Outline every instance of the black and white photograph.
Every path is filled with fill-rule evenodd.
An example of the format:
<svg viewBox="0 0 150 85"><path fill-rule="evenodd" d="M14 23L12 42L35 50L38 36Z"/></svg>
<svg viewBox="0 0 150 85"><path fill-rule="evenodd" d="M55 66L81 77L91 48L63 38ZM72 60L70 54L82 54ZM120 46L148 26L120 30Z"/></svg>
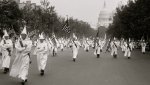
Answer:
<svg viewBox="0 0 150 85"><path fill-rule="evenodd" d="M150 0L0 0L0 85L150 85Z"/></svg>

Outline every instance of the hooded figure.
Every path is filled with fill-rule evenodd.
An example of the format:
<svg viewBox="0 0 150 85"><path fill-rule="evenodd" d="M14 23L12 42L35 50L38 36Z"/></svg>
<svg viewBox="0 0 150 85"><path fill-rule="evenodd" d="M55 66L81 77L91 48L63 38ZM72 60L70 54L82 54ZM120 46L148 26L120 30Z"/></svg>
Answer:
<svg viewBox="0 0 150 85"><path fill-rule="evenodd" d="M84 49L87 53L89 50L90 46L88 38L84 41Z"/></svg>
<svg viewBox="0 0 150 85"><path fill-rule="evenodd" d="M53 42L52 48L52 52L53 56L56 56L57 54L58 42L56 38L54 32L52 35L52 44Z"/></svg>
<svg viewBox="0 0 150 85"><path fill-rule="evenodd" d="M62 52L64 49L64 43L65 45L63 38L61 38L60 41L60 48Z"/></svg>
<svg viewBox="0 0 150 85"><path fill-rule="evenodd" d="M16 52L16 57L12 65L11 71L10 72L10 76L20 78L22 81L22 85L24 85L27 80L28 73L30 61L30 56L29 54L31 50L32 46L32 41L28 39L27 38L27 33L26 28L25 26L21 34L21 38L19 39L18 40L15 44Z"/></svg>
<svg viewBox="0 0 150 85"><path fill-rule="evenodd" d="M144 39L141 44L141 48L143 48L141 50L143 54L145 54L146 44Z"/></svg>
<svg viewBox="0 0 150 85"><path fill-rule="evenodd" d="M44 74L44 71L46 66L48 55L48 51L47 53L48 49L48 46L44 38L43 34L39 35L39 42L37 43L36 50L37 59L38 69L40 72L41 76L45 75Z"/></svg>
<svg viewBox="0 0 150 85"><path fill-rule="evenodd" d="M102 41L99 39L95 44L95 49L94 54L98 56L96 57L99 58L102 51Z"/></svg>
<svg viewBox="0 0 150 85"><path fill-rule="evenodd" d="M115 40L111 42L111 56L114 56L112 57L117 58L117 47L118 49L116 38L113 39Z"/></svg>
<svg viewBox="0 0 150 85"><path fill-rule="evenodd" d="M73 35L72 46L73 56L73 60L75 63L78 53L78 52L80 45L79 41L78 41L76 36L75 35L74 33Z"/></svg>
<svg viewBox="0 0 150 85"><path fill-rule="evenodd" d="M4 35L2 40L0 44L1 45L2 53L2 64L1 62L2 66L2 69L4 69L4 73L10 72L9 71L10 62L11 58L9 57L11 57L13 46L11 39L9 39L9 36L6 30L4 30Z"/></svg>
<svg viewBox="0 0 150 85"><path fill-rule="evenodd" d="M125 50L124 56L127 57L128 57L128 59L132 58L130 57L131 55L131 51L132 51L131 47L131 43L128 41L126 42L124 42Z"/></svg>

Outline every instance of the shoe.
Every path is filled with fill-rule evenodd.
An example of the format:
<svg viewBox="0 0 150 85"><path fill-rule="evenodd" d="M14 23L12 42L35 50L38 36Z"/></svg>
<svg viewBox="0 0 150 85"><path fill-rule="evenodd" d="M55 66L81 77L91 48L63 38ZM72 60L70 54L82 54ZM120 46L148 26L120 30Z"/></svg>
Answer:
<svg viewBox="0 0 150 85"><path fill-rule="evenodd" d="M27 78L26 80L25 78L25 82L28 82Z"/></svg>
<svg viewBox="0 0 150 85"><path fill-rule="evenodd" d="M9 68L6 68L6 72L8 73L9 72Z"/></svg>
<svg viewBox="0 0 150 85"><path fill-rule="evenodd" d="M97 54L97 58L100 58L100 56L101 55Z"/></svg>
<svg viewBox="0 0 150 85"><path fill-rule="evenodd" d="M44 74L44 70L41 70L41 76L45 75Z"/></svg>
<svg viewBox="0 0 150 85"><path fill-rule="evenodd" d="M114 58L117 58L117 55L114 55Z"/></svg>
<svg viewBox="0 0 150 85"><path fill-rule="evenodd" d="M131 59L129 56L128 59Z"/></svg>
<svg viewBox="0 0 150 85"><path fill-rule="evenodd" d="M25 81L23 80L21 83L21 85L25 85Z"/></svg>
<svg viewBox="0 0 150 85"><path fill-rule="evenodd" d="M2 73L6 74L7 72L7 68L4 68L4 72Z"/></svg>
<svg viewBox="0 0 150 85"><path fill-rule="evenodd" d="M85 51L88 52L88 50Z"/></svg>
<svg viewBox="0 0 150 85"><path fill-rule="evenodd" d="M73 59L74 63L76 60L74 57Z"/></svg>
<svg viewBox="0 0 150 85"><path fill-rule="evenodd" d="M10 71L8 67L7 72L9 72Z"/></svg>

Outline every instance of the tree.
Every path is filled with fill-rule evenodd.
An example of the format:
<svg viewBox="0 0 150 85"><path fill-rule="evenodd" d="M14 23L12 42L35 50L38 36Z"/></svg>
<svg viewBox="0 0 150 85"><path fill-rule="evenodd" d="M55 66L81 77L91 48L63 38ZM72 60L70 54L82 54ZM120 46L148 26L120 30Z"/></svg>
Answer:
<svg viewBox="0 0 150 85"><path fill-rule="evenodd" d="M1 34L3 30L4 29L5 29L9 30L14 29L17 34L19 31L19 27L20 29L18 21L19 20L22 18L22 14L20 10L19 11L19 6L18 5L15 1L7 0L9 1L6 0L2 0L4 1L0 1L0 29L1 27L0 32L1 37L3 35Z"/></svg>
<svg viewBox="0 0 150 85"><path fill-rule="evenodd" d="M86 37L94 35L95 36L94 32L96 31L94 30L93 30L87 22L82 21L75 19L74 19L70 17L69 20L69 24L71 31L71 33L68 33L67 33L62 30L63 26L65 23L65 18L57 15L57 12L55 11L55 7L50 5L50 1L49 3L48 0L42 0L41 3L41 8L35 9L29 9L32 7L27 6L23 9L21 10L23 15L22 19L26 22L27 28L27 29L29 32L35 30L39 30L39 33L36 34L38 34L42 32L44 32L47 36L51 36L53 32L57 35L55 36L62 37L70 37L70 36L72 32L74 32L80 37L86 36L84 37Z"/></svg>
<svg viewBox="0 0 150 85"><path fill-rule="evenodd" d="M142 39L140 38L143 36L145 37L145 40L148 35L150 38L150 33L149 35L150 29L149 31L150 23L150 0L133 0L135 1L129 0L128 4L119 8L116 9L116 14L115 12L114 20L111 26L110 26L108 31L106 32L111 36L119 38L123 38L127 39L132 38L136 40Z"/></svg>

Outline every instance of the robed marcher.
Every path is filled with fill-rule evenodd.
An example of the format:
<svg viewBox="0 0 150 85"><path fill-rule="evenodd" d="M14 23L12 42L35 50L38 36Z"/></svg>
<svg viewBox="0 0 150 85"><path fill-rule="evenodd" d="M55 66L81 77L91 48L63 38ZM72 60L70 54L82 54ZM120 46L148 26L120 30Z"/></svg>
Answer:
<svg viewBox="0 0 150 85"><path fill-rule="evenodd" d="M141 50L144 55L146 51L145 48L146 50L146 44L144 39L141 44Z"/></svg>
<svg viewBox="0 0 150 85"><path fill-rule="evenodd" d="M128 58L129 60L131 57L131 50L132 52L131 45L132 47L131 42L127 41L128 42L124 42L125 50L124 56Z"/></svg>
<svg viewBox="0 0 150 85"><path fill-rule="evenodd" d="M100 55L102 51L102 44L100 39L98 37L97 40L95 44L95 49L94 54L98 57L96 58L100 58Z"/></svg>
<svg viewBox="0 0 150 85"><path fill-rule="evenodd" d="M9 36L6 30L4 30L4 35L2 40L0 44L1 45L2 57L2 64L1 62L2 66L2 69L4 69L4 73L10 72L9 71L10 64L11 58L11 57L13 46L11 39L9 39Z"/></svg>
<svg viewBox="0 0 150 85"><path fill-rule="evenodd" d="M74 33L73 35L72 46L73 58L74 63L75 62L78 55L78 53L80 45L79 41L78 41L76 36L75 35Z"/></svg>
<svg viewBox="0 0 150 85"><path fill-rule="evenodd" d="M37 43L37 47L35 48L36 52L35 52L37 56L37 58L38 70L40 71L40 75L43 76L44 74L45 68L47 63L48 53L48 46L44 38L43 34L42 34L40 35L39 36L39 42Z"/></svg>
<svg viewBox="0 0 150 85"><path fill-rule="evenodd" d="M18 39L18 40L15 44L16 52L15 56L16 54L16 57L12 65L11 71L10 72L10 76L15 77L16 77L22 80L22 83L21 81L22 85L26 84L24 83L27 82L28 71L29 69L30 60L30 56L29 54L31 50L32 46L32 41L28 39L27 38L27 34L26 27L24 27L23 31L22 31L20 39Z"/></svg>
<svg viewBox="0 0 150 85"><path fill-rule="evenodd" d="M111 56L114 56L112 57L117 58L117 54L119 54L117 52L118 48L116 38L114 38L114 39L111 43Z"/></svg>

